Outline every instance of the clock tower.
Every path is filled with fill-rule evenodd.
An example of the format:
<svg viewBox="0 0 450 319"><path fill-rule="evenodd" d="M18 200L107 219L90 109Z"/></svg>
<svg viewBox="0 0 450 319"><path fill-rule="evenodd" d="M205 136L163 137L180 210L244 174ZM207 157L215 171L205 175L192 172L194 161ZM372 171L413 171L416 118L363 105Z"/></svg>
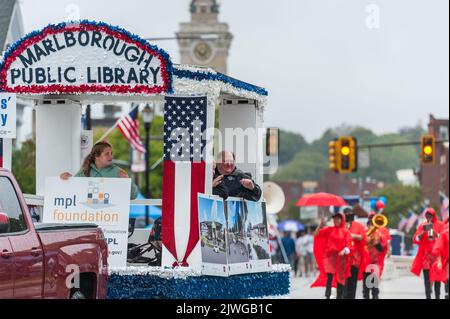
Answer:
<svg viewBox="0 0 450 319"><path fill-rule="evenodd" d="M233 36L229 31L228 24L219 22L218 20L219 10L219 6L216 0L192 0L190 5L191 21L186 23L180 23L180 31L176 33L179 43L181 64L186 64L210 67L219 72L227 74L227 59L229 50Z"/></svg>

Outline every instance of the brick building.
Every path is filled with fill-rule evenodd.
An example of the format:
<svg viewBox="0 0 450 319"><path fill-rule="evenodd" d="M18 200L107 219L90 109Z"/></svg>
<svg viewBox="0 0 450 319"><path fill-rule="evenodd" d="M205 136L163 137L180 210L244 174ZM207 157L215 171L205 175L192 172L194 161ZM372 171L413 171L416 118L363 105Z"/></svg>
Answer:
<svg viewBox="0 0 450 319"><path fill-rule="evenodd" d="M436 119L431 113L429 116L428 133L433 135L437 141L447 140L447 142L436 143L435 150L435 159L433 164L421 164L419 174L419 180L423 191L426 198L430 200L431 205L439 207L439 192L444 193L448 198L449 194L449 150L448 146L449 128L449 119Z"/></svg>
<svg viewBox="0 0 450 319"><path fill-rule="evenodd" d="M376 190L384 187L384 182L377 182L376 180L369 178L364 179L362 178L352 178L346 174L339 174L331 171L327 171L324 178L320 181L319 186L319 191L324 192L330 193L342 196L347 195L356 195L363 196L363 192L367 190L371 193Z"/></svg>
<svg viewBox="0 0 450 319"><path fill-rule="evenodd" d="M342 196L347 195L358 195L362 197L364 191L368 191L372 193L376 190L384 187L383 182L378 182L372 179L354 179L345 174L339 174L329 171L327 171L324 177L321 181L305 181L277 182L283 190L285 195L285 206L283 207L283 211L287 209L291 203L296 202L302 195L310 193L325 192Z"/></svg>

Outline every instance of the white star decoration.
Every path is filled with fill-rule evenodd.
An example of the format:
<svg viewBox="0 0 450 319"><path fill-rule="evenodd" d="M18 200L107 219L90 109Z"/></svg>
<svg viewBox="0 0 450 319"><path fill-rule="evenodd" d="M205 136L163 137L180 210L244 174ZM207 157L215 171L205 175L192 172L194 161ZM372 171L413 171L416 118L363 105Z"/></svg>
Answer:
<svg viewBox="0 0 450 319"><path fill-rule="evenodd" d="M178 98L174 97L166 103L165 109L164 146L165 154L170 154L165 157L177 161L186 161L200 159L203 157L202 151L203 147L201 133L205 129L206 117L207 112L205 107L204 98ZM176 152L174 147L178 148Z"/></svg>

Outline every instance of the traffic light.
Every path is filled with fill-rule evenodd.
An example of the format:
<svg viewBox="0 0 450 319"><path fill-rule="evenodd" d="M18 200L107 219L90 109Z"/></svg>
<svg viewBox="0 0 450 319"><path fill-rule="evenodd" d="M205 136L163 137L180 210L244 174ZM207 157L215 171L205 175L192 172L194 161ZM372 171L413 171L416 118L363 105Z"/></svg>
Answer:
<svg viewBox="0 0 450 319"><path fill-rule="evenodd" d="M349 173L357 171L357 142L356 138L352 137L339 137L337 144L337 169L339 173Z"/></svg>
<svg viewBox="0 0 450 319"><path fill-rule="evenodd" d="M329 142L329 169L332 171L338 172L337 167L337 139L335 139Z"/></svg>
<svg viewBox="0 0 450 319"><path fill-rule="evenodd" d="M435 139L433 135L425 135L421 137L421 160L422 164L432 164L434 163L435 151Z"/></svg>

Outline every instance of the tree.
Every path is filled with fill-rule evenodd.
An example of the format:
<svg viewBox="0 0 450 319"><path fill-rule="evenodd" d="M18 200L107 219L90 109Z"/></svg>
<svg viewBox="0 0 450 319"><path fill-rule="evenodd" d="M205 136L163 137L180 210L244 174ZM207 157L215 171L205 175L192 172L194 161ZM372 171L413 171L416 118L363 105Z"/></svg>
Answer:
<svg viewBox="0 0 450 319"><path fill-rule="evenodd" d="M327 158L320 153L304 151L297 154L291 162L285 166L279 169L279 171L271 178L275 181L295 181L314 180L318 180L322 178L327 166Z"/></svg>
<svg viewBox="0 0 450 319"><path fill-rule="evenodd" d="M349 136L353 136L357 138L359 144L367 144L372 143L376 140L376 135L371 131L365 128L361 127L348 127L339 127L332 129L326 130L320 139L316 140L312 143L311 148L315 151L320 153L328 157L328 143L335 138L346 135Z"/></svg>
<svg viewBox="0 0 450 319"><path fill-rule="evenodd" d="M36 171L35 166L36 150L36 146L33 140L28 140L23 142L21 148L13 151L12 158L12 171L23 193L28 194L35 194L36 190Z"/></svg>
<svg viewBox="0 0 450 319"><path fill-rule="evenodd" d="M114 129L105 140L112 144L113 148L114 159L130 162L130 143L124 138L119 129ZM163 174L162 163L154 169L150 171L150 191L153 198L160 198L162 194L162 176ZM150 140L150 166L161 158L163 154L163 140ZM164 118L160 116L156 116L153 121L151 127L150 136L157 136L161 137L163 133ZM144 179L145 173L138 173L139 186L141 193L145 195L145 183ZM102 136L107 129L102 127L102 128L94 128L94 143ZM140 135L144 143L145 135L145 129L143 125L140 125ZM132 174L129 166L127 167L123 167L131 177Z"/></svg>
<svg viewBox="0 0 450 319"><path fill-rule="evenodd" d="M389 224L388 224L390 228L396 228L400 219L400 213L404 216L408 216L408 211L412 209L416 206L420 206L423 201L424 196L420 187L416 186L407 186L399 184L394 184L389 186L382 189L378 190L373 193L374 196L385 196L387 199L387 203L385 208L383 212L387 216L389 220Z"/></svg>
<svg viewBox="0 0 450 319"><path fill-rule="evenodd" d="M371 163L369 168L360 168L357 173L354 174L355 177L360 177L369 176L378 180L384 181L386 183L394 183L398 181L396 174L396 171L401 169L416 168L419 164L419 157L415 146L412 145L408 146L400 146L376 148L370 149L370 159ZM375 140L374 144L407 142L412 140L398 134L386 134L380 136Z"/></svg>
<svg viewBox="0 0 450 319"><path fill-rule="evenodd" d="M356 137L358 141L358 145L379 144L395 143L400 142L417 141L422 131L420 127L408 128L402 128L398 133L386 134L378 136L368 129L361 127L353 127L342 125L342 126L326 130L320 139L314 141L310 147L305 147L288 163L275 175L273 179L279 180L302 180L307 179L320 180L328 168L328 143L339 136L348 135ZM357 172L350 174L351 179L360 177L364 178L369 177L389 184L398 182L396 171L401 169L416 168L419 164L419 158L418 151L416 146L402 146L375 148L370 149L370 167L366 168L359 167ZM280 157L287 155L287 159L291 155L285 150L280 147Z"/></svg>
<svg viewBox="0 0 450 319"><path fill-rule="evenodd" d="M279 164L282 165L286 164L292 160L295 156L295 155L301 151L305 151L309 146L302 135L282 130L280 130L279 133L280 134L279 139Z"/></svg>
<svg viewBox="0 0 450 319"><path fill-rule="evenodd" d="M284 220L289 219L298 220L300 216L300 209L299 207L295 205L296 201L292 201L290 202L289 202L285 209L278 213L278 220Z"/></svg>

